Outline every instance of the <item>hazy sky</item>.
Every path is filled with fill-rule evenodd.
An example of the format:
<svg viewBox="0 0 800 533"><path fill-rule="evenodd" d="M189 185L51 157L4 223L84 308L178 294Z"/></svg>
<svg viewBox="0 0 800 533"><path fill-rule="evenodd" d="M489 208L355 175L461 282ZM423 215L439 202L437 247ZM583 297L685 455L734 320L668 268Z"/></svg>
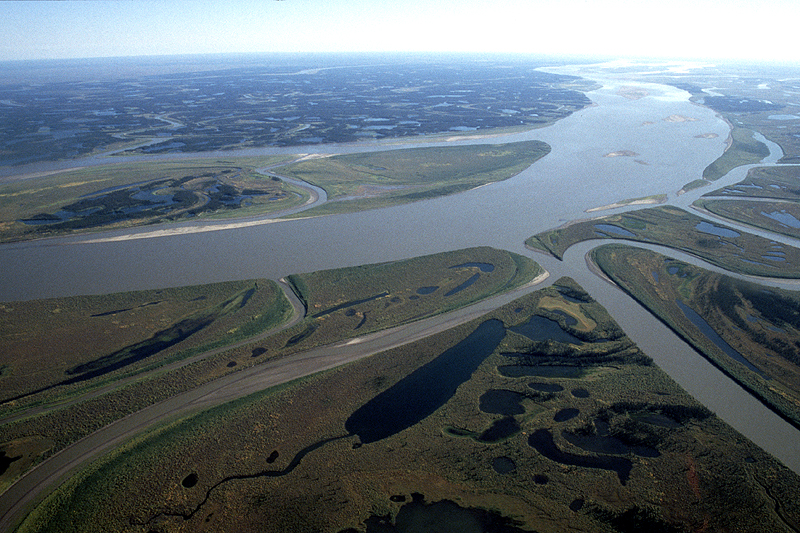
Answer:
<svg viewBox="0 0 800 533"><path fill-rule="evenodd" d="M735 58L800 62L796 25L800 19L800 0L481 0L146 0L30 1L0 1L0 60L21 59L181 54L186 53L332 51L433 51L627 55L684 58Z"/></svg>

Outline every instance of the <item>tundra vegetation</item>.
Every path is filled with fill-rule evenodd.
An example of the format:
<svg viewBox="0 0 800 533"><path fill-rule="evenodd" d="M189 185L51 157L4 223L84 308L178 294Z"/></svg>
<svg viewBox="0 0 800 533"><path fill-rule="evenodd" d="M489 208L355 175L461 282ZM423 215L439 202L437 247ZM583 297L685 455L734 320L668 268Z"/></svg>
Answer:
<svg viewBox="0 0 800 533"><path fill-rule="evenodd" d="M592 258L605 274L693 346L716 366L741 384L768 406L800 429L800 342L800 296L799 292L765 287L672 259L653 251L622 245L610 244L592 250Z"/></svg>
<svg viewBox="0 0 800 533"><path fill-rule="evenodd" d="M409 138L444 133L442 140L457 136L528 130L548 125L592 104L583 92L597 87L592 81L535 70L547 63L497 59L476 62L466 58L402 57L403 68L384 55L325 60L335 68L319 68L319 59L285 56L276 62L274 57L256 56L230 61L230 57L206 58L177 65L170 60L148 60L145 67L137 63L138 72L92 59L90 63L103 74L89 84L83 79L61 79L46 65L27 64L0 83L0 165L16 165L102 154L120 155L206 152L257 147L291 146Z"/></svg>
<svg viewBox="0 0 800 533"><path fill-rule="evenodd" d="M743 165L759 163L770 154L768 147L763 143L755 139L753 131L738 127L734 127L731 131L726 149L721 156L706 167L703 172L703 179L709 181L715 181L724 176L732 169Z"/></svg>
<svg viewBox="0 0 800 533"><path fill-rule="evenodd" d="M442 313L526 284L543 271L535 262L521 256L492 248L474 248L393 262L291 276L291 283L309 310L297 324L263 337L291 317L292 309L278 285L265 279L162 290L5 303L0 308L0 330L9 347L0 358L3 401L0 410L3 436L0 453L22 458L0 476L0 483L7 484L46 457L95 430L127 414L237 370L291 354Z"/></svg>
<svg viewBox="0 0 800 533"><path fill-rule="evenodd" d="M751 146L744 146L739 155L734 155L737 150L728 159L732 163L741 158L747 160L758 156L764 150L750 139L748 131L755 131L779 145L784 153L778 163L793 164L800 163L800 138L796 134L800 117L797 113L798 70L796 66L783 65L777 69L766 68L762 65L745 65L738 63L734 65L720 65L694 72L672 73L667 77L657 74L648 79L669 84L690 92L694 101L715 110L731 124L734 132L744 133L743 141ZM712 163L707 171L717 176L727 162L722 165ZM737 141L735 134L731 140L735 145Z"/></svg>
<svg viewBox="0 0 800 533"><path fill-rule="evenodd" d="M400 531L411 521L423 521L441 530L454 524L476 524L505 531L604 531L791 530L800 527L800 506L795 496L798 477L734 431L685 393L628 339L603 308L570 279L563 278L551 287L535 291L478 319L417 342L243 398L151 430L100 459L62 485L29 515L18 531L93 531L252 530L349 532ZM436 405L428 405L428 396L436 396Z"/></svg>
<svg viewBox="0 0 800 533"><path fill-rule="evenodd" d="M106 165L76 169L34 179L20 180L0 186L0 242L12 241L93 231L193 220L211 220L259 215L299 206L310 197L306 190L260 173L257 169L289 160L284 156L268 156L260 158L233 158L229 160L194 160L175 162L144 162Z"/></svg>
<svg viewBox="0 0 800 533"><path fill-rule="evenodd" d="M550 147L542 141L525 141L516 143L417 148L350 154L304 160L275 169L276 173L305 181L325 189L329 202L291 216L302 216L344 213L405 203L457 193L492 182L508 179L524 170L550 151Z"/></svg>
<svg viewBox="0 0 800 533"><path fill-rule="evenodd" d="M694 206L711 212L719 216L766 230L800 239L800 189L797 182L800 177L800 166L784 166L782 167L758 167L750 170L746 178L737 184L725 187L712 192L694 202Z"/></svg>
<svg viewBox="0 0 800 533"><path fill-rule="evenodd" d="M569 246L582 241L596 239L620 239L661 245L695 255L723 269L744 274L782 278L800 278L800 250L751 233L742 233L722 224L712 223L698 216L671 206L660 207L633 211L579 222L541 233L529 238L526 243L529 247L548 252L560 259Z"/></svg>

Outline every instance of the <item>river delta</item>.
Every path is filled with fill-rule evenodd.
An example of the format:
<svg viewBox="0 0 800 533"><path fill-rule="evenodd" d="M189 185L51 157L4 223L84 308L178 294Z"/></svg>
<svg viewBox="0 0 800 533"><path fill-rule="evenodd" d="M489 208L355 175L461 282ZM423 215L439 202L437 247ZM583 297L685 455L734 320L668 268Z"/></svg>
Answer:
<svg viewBox="0 0 800 533"><path fill-rule="evenodd" d="M790 531L798 529L798 510L789 495L797 480L800 432L716 368L643 307L590 270L583 256L598 244L591 240L570 246L556 259L524 245L531 236L591 217L589 210L616 205L612 214L641 209L633 199L662 195L668 209L686 209L707 190L681 190L722 155L732 126L718 114L725 110L695 104L696 87L686 87L679 73L612 64L539 68L558 95L552 104L565 112L538 129L497 130L470 125L469 136L454 125L418 131L367 142L325 144L332 139L309 137L300 148L283 143L207 154L210 158L348 154L414 148L539 141L551 147L549 153L513 177L465 191L406 204L328 216L281 219L272 215L220 221L187 221L0 245L0 270L7 273L0 290L5 310L16 301L155 289L234 280L267 279L402 260L444 252L492 247L535 260L548 274L473 313L448 330L449 313L429 318L431 331L401 334L393 349L327 372L247 397L265 387L255 383L226 398L235 400L205 413L189 412L122 446L66 482L57 496L66 502L110 496L107 511L45 504L23 528L58 523L66 513L116 529L151 531L254 526L261 521L334 531L410 531L410 522L452 516L478 531L635 530L636 524L668 531L748 527L760 521ZM101 156L3 169L4 180L107 162L165 161L205 155L199 149L161 143ZM710 238L734 240L748 232L779 245L785 259L797 244L789 237L715 220L695 210L694 230ZM379 290L363 299L344 291L331 313L358 328L375 311L363 312L357 306L393 301ZM159 481L124 470L124 457L135 457L146 473L179 463L174 476ZM457 263L470 274L451 286L461 291L487 274L477 261ZM630 238L631 229L605 221L593 224L605 239ZM787 154L768 137L755 136L770 154L759 165L774 165ZM456 107L477 105L461 92L425 95ZM125 502L125 493L107 484L117 474L130 478L138 497ZM714 183L717 188L742 182L751 165L736 167ZM439 282L409 287L409 300L437 293ZM372 126L389 122L382 114L365 118L358 131L390 133ZM705 261L662 246L669 256L720 271ZM740 484L713 472L733 459ZM364 348L360 336L336 345L339 353ZM694 84L707 67L683 64ZM228 367L221 381L256 370ZM767 113L753 102L732 112ZM397 410L388 427L374 413ZM405 404L421 390L429 391L412 410ZM188 440L194 442L183 460L173 455ZM211 445L212 435L227 435L226 445ZM763 504L774 510L761 515L747 511ZM212 466L198 458L219 452ZM207 423L216 429L206 435L198 428ZM507 119L522 110L503 107ZM315 332L299 331L298 344ZM638 391L621 383L642 383ZM236 523L236 509L247 510Z"/></svg>

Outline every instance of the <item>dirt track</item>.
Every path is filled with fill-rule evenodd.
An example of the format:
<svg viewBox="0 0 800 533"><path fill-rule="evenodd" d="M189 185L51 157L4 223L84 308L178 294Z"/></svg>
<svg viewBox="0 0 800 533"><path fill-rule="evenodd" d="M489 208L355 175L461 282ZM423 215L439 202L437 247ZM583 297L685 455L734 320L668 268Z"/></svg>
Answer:
<svg viewBox="0 0 800 533"><path fill-rule="evenodd" d="M0 531L11 531L37 503L75 471L126 440L153 427L250 394L318 372L326 370L399 346L410 343L469 321L509 302L538 287L549 276L545 272L527 285L458 310L357 338L321 347L239 371L136 412L101 429L52 456L26 474L0 496Z"/></svg>

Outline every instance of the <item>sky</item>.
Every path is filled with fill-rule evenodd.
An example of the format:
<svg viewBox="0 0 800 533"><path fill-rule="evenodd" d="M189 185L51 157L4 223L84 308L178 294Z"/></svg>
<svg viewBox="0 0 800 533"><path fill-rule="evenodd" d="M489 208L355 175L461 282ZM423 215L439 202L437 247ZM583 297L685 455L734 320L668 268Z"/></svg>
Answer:
<svg viewBox="0 0 800 533"><path fill-rule="evenodd" d="M399 51L418 52L466 52L646 57L684 59L727 59L800 62L800 48L795 37L800 16L800 1L794 0L356 0L31 0L23 1L0 1L0 60L161 55L204 53Z"/></svg>

